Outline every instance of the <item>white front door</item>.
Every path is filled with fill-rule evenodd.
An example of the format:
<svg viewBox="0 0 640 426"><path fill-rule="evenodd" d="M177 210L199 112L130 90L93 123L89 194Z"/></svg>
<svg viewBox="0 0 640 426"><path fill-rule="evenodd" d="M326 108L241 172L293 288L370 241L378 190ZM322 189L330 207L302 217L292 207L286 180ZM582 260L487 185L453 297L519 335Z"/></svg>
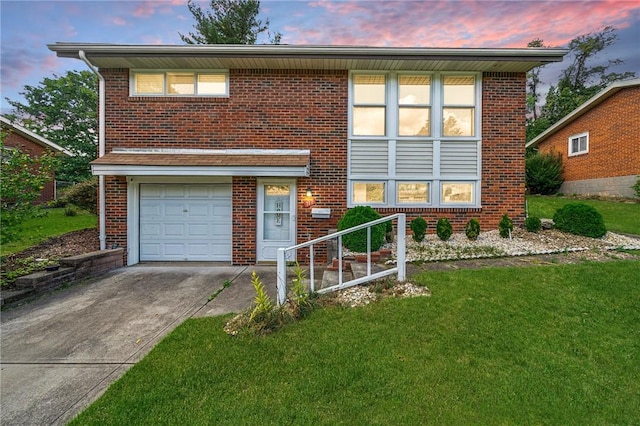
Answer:
<svg viewBox="0 0 640 426"><path fill-rule="evenodd" d="M294 180L258 180L258 204L257 261L275 261L278 248L291 246L296 244L296 186ZM291 260L295 260L295 253L291 252L286 257Z"/></svg>

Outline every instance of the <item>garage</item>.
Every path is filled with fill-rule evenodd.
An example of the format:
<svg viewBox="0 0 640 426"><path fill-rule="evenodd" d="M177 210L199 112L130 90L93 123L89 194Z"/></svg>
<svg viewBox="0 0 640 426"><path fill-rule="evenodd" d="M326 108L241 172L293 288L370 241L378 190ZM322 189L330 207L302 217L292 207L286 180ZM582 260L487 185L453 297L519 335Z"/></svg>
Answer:
<svg viewBox="0 0 640 426"><path fill-rule="evenodd" d="M231 261L231 250L232 244L231 231L232 227L231 184L140 184L140 208L139 233L140 261Z"/></svg>

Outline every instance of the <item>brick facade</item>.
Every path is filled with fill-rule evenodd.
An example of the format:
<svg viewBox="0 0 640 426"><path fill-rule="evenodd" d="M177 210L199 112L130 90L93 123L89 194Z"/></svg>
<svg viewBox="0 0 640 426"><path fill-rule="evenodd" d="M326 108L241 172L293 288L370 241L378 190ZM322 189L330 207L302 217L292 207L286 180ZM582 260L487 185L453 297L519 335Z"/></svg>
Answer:
<svg viewBox="0 0 640 426"><path fill-rule="evenodd" d="M640 106L640 85L623 88L588 111L570 122L540 142L538 147L541 152L554 152L562 154L563 164L563 179L567 182L640 175ZM568 152L568 138L585 132L589 132L589 142L588 153L569 157Z"/></svg>
<svg viewBox="0 0 640 426"><path fill-rule="evenodd" d="M346 210L347 194L347 159L348 71L335 70L229 70L229 98L129 97L129 69L101 69L106 81L106 153L115 148L285 149L307 149L311 151L310 177L297 178L297 228L298 242L326 235ZM398 209L378 209L383 214L406 212L409 220L419 215L427 218L431 230L439 217L450 217L456 231L461 231L468 219L479 218L483 230L494 229L505 212L517 223L523 222L524 211L525 73L486 73L483 77L482 122L482 208ZM251 264L256 262L257 178L240 176L232 178L233 264ZM115 244L126 248L127 183L124 178L108 177L106 185L107 199L107 248ZM302 200L307 187L311 187L317 202L316 207L331 208L331 219L311 218L311 208L303 207Z"/></svg>
<svg viewBox="0 0 640 426"><path fill-rule="evenodd" d="M27 154L31 157L40 157L47 152L52 155L56 154L52 150L44 147L15 132L11 131L7 128L4 144L7 147L13 148ZM45 184L40 194L36 200L34 200L34 204L42 204L54 200L56 195L55 190L55 173L51 173L50 179ZM5 134L5 129L3 126L2 130Z"/></svg>

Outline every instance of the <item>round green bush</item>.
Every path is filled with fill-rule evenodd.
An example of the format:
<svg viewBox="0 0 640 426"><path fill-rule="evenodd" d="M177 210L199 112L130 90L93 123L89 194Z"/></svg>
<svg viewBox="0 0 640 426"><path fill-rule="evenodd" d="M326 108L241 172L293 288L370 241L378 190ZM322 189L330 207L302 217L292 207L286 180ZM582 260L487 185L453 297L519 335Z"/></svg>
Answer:
<svg viewBox="0 0 640 426"><path fill-rule="evenodd" d="M499 223L499 228L498 226L500 236L503 238L508 238L512 232L513 230L513 223L512 221L506 213L502 217L501 221Z"/></svg>
<svg viewBox="0 0 640 426"><path fill-rule="evenodd" d="M345 214L338 222L337 230L340 231L381 218L382 216L372 208L368 206L358 206L348 210ZM367 233L366 229L362 229L342 236L342 241L345 247L352 251L361 253L367 251ZM386 229L386 223L381 223L371 228L371 250L376 251L381 247L384 241Z"/></svg>
<svg viewBox="0 0 640 426"><path fill-rule="evenodd" d="M532 217L527 217L525 221L525 227L528 232L532 232L534 233L538 232L541 228L541 221L539 218L531 216Z"/></svg>
<svg viewBox="0 0 640 426"><path fill-rule="evenodd" d="M437 223L436 228L436 232L439 238L444 241L448 240L451 236L453 232L452 230L452 226L450 222L447 218L440 218Z"/></svg>
<svg viewBox="0 0 640 426"><path fill-rule="evenodd" d="M607 231L601 214L594 207L581 203L570 203L557 210L553 217L556 228L564 232L568 232L573 234L595 238L599 238L605 235Z"/></svg>
<svg viewBox="0 0 640 426"><path fill-rule="evenodd" d="M468 239L471 240L476 240L480 233L480 225L478 220L474 218L472 218L465 226L465 233Z"/></svg>
<svg viewBox="0 0 640 426"><path fill-rule="evenodd" d="M427 227L427 222L421 217L417 217L411 221L410 226L410 230L411 228L413 234L412 237L416 242L422 242L425 238Z"/></svg>

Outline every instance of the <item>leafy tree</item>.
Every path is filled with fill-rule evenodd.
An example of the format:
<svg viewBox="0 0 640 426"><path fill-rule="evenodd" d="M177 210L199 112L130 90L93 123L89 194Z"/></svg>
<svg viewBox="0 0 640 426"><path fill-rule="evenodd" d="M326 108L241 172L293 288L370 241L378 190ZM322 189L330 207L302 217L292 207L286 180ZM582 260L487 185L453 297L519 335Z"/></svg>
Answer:
<svg viewBox="0 0 640 426"><path fill-rule="evenodd" d="M261 21L258 17L260 6L260 0L210 0L210 10L203 11L201 7L192 0L188 0L187 5L196 22L194 26L196 32L185 35L179 33L182 40L188 44L255 44L259 35L265 33L270 36L269 25L269 20ZM280 44L281 34L276 32L270 40L271 44Z"/></svg>
<svg viewBox="0 0 640 426"><path fill-rule="evenodd" d="M7 98L8 103L13 107L12 113L7 115L10 119L60 145L72 152L75 156L62 158L56 170L58 180L77 182L91 177L89 162L97 157L97 112L98 98L97 79L91 71L69 71L64 75L44 78L37 86L26 85L21 93L26 102L13 101Z"/></svg>
<svg viewBox="0 0 640 426"><path fill-rule="evenodd" d="M540 73L544 65L542 65L533 69L527 73L527 113L531 115L532 122L538 119L538 111L537 107L539 100L539 87L541 83ZM539 48L546 47L542 39L536 38L527 44L527 47L532 48Z"/></svg>
<svg viewBox="0 0 640 426"><path fill-rule="evenodd" d="M0 243L3 244L15 240L21 223L32 216L38 211L33 202L39 195L45 184L51 177L55 160L52 154L44 154L39 157L32 157L27 154L5 146L4 141L6 134L4 130L0 133L0 157L2 164L0 171Z"/></svg>

